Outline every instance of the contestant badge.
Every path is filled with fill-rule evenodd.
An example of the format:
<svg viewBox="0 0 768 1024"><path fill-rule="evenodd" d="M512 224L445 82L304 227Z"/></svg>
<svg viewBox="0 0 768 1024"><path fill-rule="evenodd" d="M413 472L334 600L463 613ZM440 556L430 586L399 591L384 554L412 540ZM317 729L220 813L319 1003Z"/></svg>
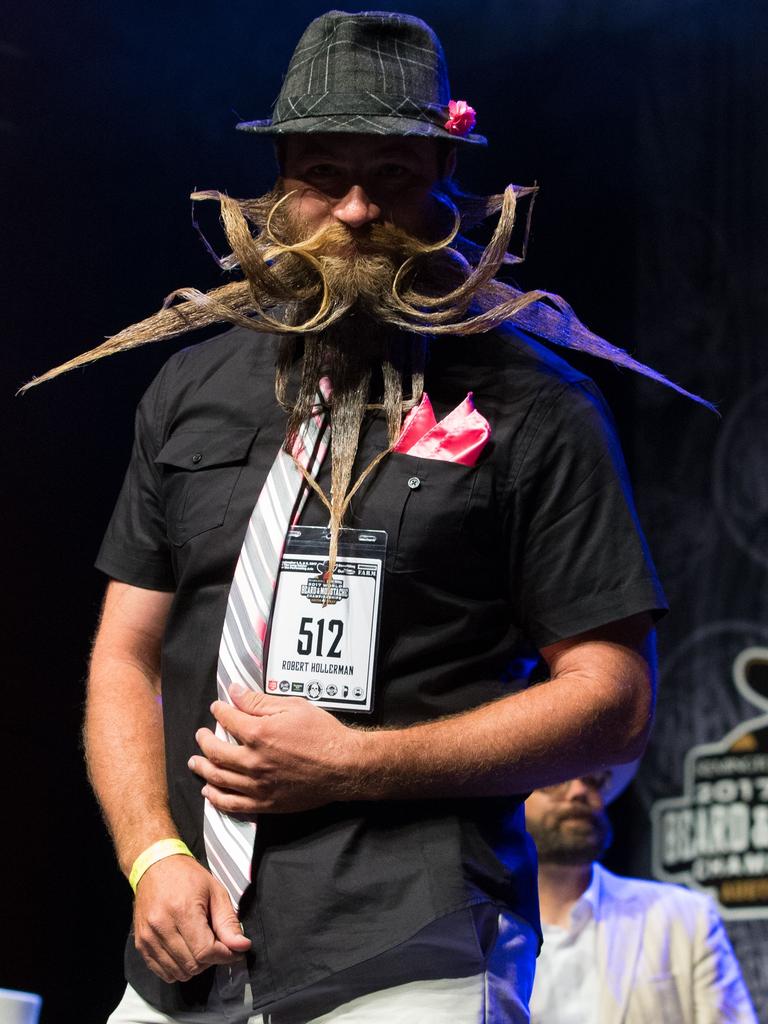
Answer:
<svg viewBox="0 0 768 1024"><path fill-rule="evenodd" d="M343 529L340 534L337 563L330 588L323 577L328 566L329 532L327 528L298 526L290 530L281 562L270 626L266 672L266 691L277 695L302 695L322 708L347 712L370 712L373 708L375 670L381 606L381 596L387 536L384 531ZM278 680L277 690L270 684Z"/></svg>

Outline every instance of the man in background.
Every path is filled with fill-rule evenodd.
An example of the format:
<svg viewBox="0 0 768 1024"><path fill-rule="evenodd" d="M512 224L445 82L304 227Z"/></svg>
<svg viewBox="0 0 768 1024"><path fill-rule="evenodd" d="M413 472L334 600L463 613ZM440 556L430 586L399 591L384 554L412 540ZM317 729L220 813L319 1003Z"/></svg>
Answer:
<svg viewBox="0 0 768 1024"><path fill-rule="evenodd" d="M596 772L534 791L526 801L526 825L536 844L539 858L538 888L544 941L538 961L531 1004L531 1024L755 1024L756 1017L728 937L710 898L679 886L616 876L597 863L610 845L613 832L605 808L628 780L626 770Z"/></svg>

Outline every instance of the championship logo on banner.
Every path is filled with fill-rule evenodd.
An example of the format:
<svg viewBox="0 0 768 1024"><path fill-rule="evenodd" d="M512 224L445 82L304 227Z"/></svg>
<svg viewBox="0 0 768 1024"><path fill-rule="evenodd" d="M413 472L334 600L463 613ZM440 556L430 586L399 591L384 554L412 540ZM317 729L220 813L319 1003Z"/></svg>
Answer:
<svg viewBox="0 0 768 1024"><path fill-rule="evenodd" d="M685 756L684 795L655 801L651 810L653 844L653 874L661 880L686 884L714 896L725 919L768 918L768 647L751 646L741 651L733 662L733 682L739 694L766 713L742 722L720 741L692 746Z"/></svg>

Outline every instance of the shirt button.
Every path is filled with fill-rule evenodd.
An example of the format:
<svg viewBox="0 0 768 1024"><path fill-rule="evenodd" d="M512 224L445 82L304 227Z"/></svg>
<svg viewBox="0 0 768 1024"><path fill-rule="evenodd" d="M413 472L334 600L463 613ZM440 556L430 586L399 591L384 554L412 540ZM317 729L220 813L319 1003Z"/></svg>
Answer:
<svg viewBox="0 0 768 1024"><path fill-rule="evenodd" d="M413 476L408 479L407 484L408 487L413 490L417 489L420 486L421 482L419 478L415 476Z"/></svg>
<svg viewBox="0 0 768 1024"><path fill-rule="evenodd" d="M198 464L202 459L203 458L202 453L198 452L192 455L191 461L195 464Z"/></svg>

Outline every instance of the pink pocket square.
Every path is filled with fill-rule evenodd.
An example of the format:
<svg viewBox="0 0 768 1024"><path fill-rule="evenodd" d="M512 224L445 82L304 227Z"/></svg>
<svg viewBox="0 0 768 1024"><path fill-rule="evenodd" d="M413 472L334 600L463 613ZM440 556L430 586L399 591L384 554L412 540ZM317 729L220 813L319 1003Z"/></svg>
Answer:
<svg viewBox="0 0 768 1024"><path fill-rule="evenodd" d="M470 392L463 402L437 423L428 395L424 393L421 401L407 416L394 451L413 456L453 462L468 466L474 465L490 437L490 426L486 419L476 410Z"/></svg>

